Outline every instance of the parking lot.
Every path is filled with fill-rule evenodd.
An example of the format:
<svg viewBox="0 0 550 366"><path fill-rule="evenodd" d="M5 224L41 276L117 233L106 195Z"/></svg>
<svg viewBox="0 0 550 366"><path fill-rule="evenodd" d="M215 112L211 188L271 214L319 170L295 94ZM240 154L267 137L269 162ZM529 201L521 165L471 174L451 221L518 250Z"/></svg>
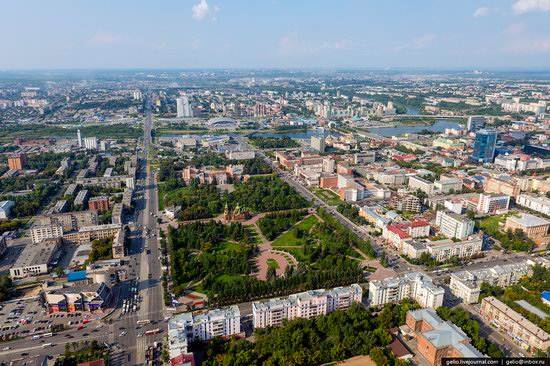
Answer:
<svg viewBox="0 0 550 366"><path fill-rule="evenodd" d="M40 304L37 298L3 303L0 310L0 339L3 340L26 337L37 339L56 331L68 328L78 328L90 321L93 317L91 314L82 312L68 313L57 313L47 314L45 310Z"/></svg>

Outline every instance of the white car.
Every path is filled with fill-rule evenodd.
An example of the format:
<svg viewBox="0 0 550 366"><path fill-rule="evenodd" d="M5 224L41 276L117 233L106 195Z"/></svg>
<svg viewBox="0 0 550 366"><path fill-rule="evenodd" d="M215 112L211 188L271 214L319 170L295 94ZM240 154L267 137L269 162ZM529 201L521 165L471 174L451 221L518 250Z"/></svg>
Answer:
<svg viewBox="0 0 550 366"><path fill-rule="evenodd" d="M6 347L5 348L4 346L3 351L6 351L12 349L8 346Z"/></svg>
<svg viewBox="0 0 550 366"><path fill-rule="evenodd" d="M120 337L122 337L126 335L127 333L128 332L124 331L120 333L119 336Z"/></svg>

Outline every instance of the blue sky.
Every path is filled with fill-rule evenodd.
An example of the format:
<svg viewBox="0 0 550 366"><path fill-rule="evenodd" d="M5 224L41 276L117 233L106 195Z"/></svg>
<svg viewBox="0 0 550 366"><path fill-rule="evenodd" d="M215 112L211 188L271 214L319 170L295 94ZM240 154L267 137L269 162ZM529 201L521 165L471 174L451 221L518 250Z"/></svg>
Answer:
<svg viewBox="0 0 550 366"><path fill-rule="evenodd" d="M2 39L0 50L0 69L156 68L262 68L266 67L297 68L309 67L330 68L342 67L505 68L550 68L550 0L255 0L16 0L0 0L0 32Z"/></svg>

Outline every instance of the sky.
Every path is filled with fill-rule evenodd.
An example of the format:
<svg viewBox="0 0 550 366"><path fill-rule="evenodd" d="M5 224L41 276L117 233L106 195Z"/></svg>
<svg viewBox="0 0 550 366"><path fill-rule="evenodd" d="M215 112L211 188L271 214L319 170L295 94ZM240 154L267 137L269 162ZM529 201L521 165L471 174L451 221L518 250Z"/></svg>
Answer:
<svg viewBox="0 0 550 366"><path fill-rule="evenodd" d="M0 48L0 70L24 69L197 68L387 68L550 68L550 0L154 0L0 0L0 33L2 37Z"/></svg>

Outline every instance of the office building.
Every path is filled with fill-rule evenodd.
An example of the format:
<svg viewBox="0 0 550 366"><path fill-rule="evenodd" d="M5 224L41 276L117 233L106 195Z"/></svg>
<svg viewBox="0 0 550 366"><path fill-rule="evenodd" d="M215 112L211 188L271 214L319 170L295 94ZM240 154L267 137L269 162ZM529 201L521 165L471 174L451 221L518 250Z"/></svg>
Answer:
<svg viewBox="0 0 550 366"><path fill-rule="evenodd" d="M122 228L120 229L119 229L115 236L113 240L112 251L112 257L116 259L121 258L125 256L125 232Z"/></svg>
<svg viewBox="0 0 550 366"><path fill-rule="evenodd" d="M291 295L287 298L281 299L273 299L265 301L254 302L252 306L254 328L262 328L279 325L285 320L291 320L297 318L303 318L310 319L320 315L325 315L336 310L347 310L354 302L360 303L362 299L362 288L357 284L353 284L347 287L338 287L331 290L313 290L301 293Z"/></svg>
<svg viewBox="0 0 550 366"><path fill-rule="evenodd" d="M63 238L65 242L70 243L82 244L92 242L93 240L100 239L114 238L118 232L121 228L121 224L106 224L102 225L98 225L80 228L77 232L64 233Z"/></svg>
<svg viewBox="0 0 550 366"><path fill-rule="evenodd" d="M483 194L483 193L479 195L479 199L477 209L478 212L485 214L492 213L496 213L500 211L504 211L508 210L510 201L510 196L506 195L498 194Z"/></svg>
<svg viewBox="0 0 550 366"><path fill-rule="evenodd" d="M516 342L518 342L527 349L532 351L539 350L546 351L550 346L550 334L543 330L526 318L493 296L489 296L482 300L480 313L482 317L490 321L493 326L504 331L513 337Z"/></svg>
<svg viewBox="0 0 550 366"><path fill-rule="evenodd" d="M474 229L474 221L453 212L448 211L438 210L436 216L435 225L439 227L441 234L449 238L455 238L460 240L464 240L473 233Z"/></svg>
<svg viewBox="0 0 550 366"><path fill-rule="evenodd" d="M317 151L323 153L321 152L325 152L325 141L324 136L316 137L318 136L312 136L310 140L311 147Z"/></svg>
<svg viewBox="0 0 550 366"><path fill-rule="evenodd" d="M98 142L96 137L86 137L88 138L84 138L84 146L86 150L97 150L98 148Z"/></svg>
<svg viewBox="0 0 550 366"><path fill-rule="evenodd" d="M0 201L0 219L9 219L11 216L11 212L13 205L14 207L14 202L10 200L5 200L7 201Z"/></svg>
<svg viewBox="0 0 550 366"><path fill-rule="evenodd" d="M390 303L397 303L406 298L412 299L419 303L422 307L436 309L443 304L444 294L444 288L434 285L432 279L423 273L417 272L408 273L401 277L386 278L382 280L372 281L369 284L369 293L368 297L370 305L374 306L378 306Z"/></svg>
<svg viewBox="0 0 550 366"><path fill-rule="evenodd" d="M471 341L461 329L449 321L443 321L433 309L421 309L420 310L408 311L406 317L406 324L408 328L416 334L417 342L417 346L416 351L422 355L432 366L440 366L442 363L442 358L452 357L463 358L483 358L487 357L471 345Z"/></svg>
<svg viewBox="0 0 550 366"><path fill-rule="evenodd" d="M429 195L433 194L434 188L434 183L431 182L427 180L417 176L411 176L408 180L408 186L411 192L415 192L419 190Z"/></svg>
<svg viewBox="0 0 550 366"><path fill-rule="evenodd" d="M548 234L548 230L550 225L550 221L546 219L542 218L526 213L520 213L519 216L514 215L507 218L504 229L507 230L509 229L513 231L517 229L521 230L530 238L535 240L540 239L544 237Z"/></svg>
<svg viewBox="0 0 550 366"><path fill-rule="evenodd" d="M33 244L27 244L22 251L16 261L10 269L10 275L12 279L17 279L29 276L36 276L48 273L49 267L54 261L58 253L58 250L61 246L62 242L62 238L52 238L50 239L46 239L39 242L33 242Z"/></svg>
<svg viewBox="0 0 550 366"><path fill-rule="evenodd" d="M466 128L468 133L469 132L475 132L485 127L485 117L483 116L470 116L468 119Z"/></svg>
<svg viewBox="0 0 550 366"><path fill-rule="evenodd" d="M473 149L473 152L470 158L473 162L480 163L489 163L493 161L497 139L498 133L496 130L480 130L476 132Z"/></svg>
<svg viewBox="0 0 550 366"><path fill-rule="evenodd" d="M88 202L88 206L90 211L93 211L101 213L109 210L109 198L106 196L100 196L98 197L94 197L89 199Z"/></svg>
<svg viewBox="0 0 550 366"><path fill-rule="evenodd" d="M189 102L189 98L185 95L176 99L176 103L177 115L178 118L188 118L193 117L193 112L191 106Z"/></svg>
<svg viewBox="0 0 550 366"><path fill-rule="evenodd" d="M32 243L39 243L46 239L54 238L58 238L63 236L63 229L61 225L55 224L50 225L33 225L30 230L31 237Z"/></svg>
<svg viewBox="0 0 550 366"><path fill-rule="evenodd" d="M97 283L64 287L55 286L47 287L44 291L44 295L45 305L49 313L63 312L94 311L104 309L110 302L112 295L111 289L104 283Z"/></svg>
<svg viewBox="0 0 550 366"><path fill-rule="evenodd" d="M27 157L25 153L19 153L21 154L16 154L8 156L8 166L10 170L15 170L15 171L24 169L26 165L27 161Z"/></svg>

